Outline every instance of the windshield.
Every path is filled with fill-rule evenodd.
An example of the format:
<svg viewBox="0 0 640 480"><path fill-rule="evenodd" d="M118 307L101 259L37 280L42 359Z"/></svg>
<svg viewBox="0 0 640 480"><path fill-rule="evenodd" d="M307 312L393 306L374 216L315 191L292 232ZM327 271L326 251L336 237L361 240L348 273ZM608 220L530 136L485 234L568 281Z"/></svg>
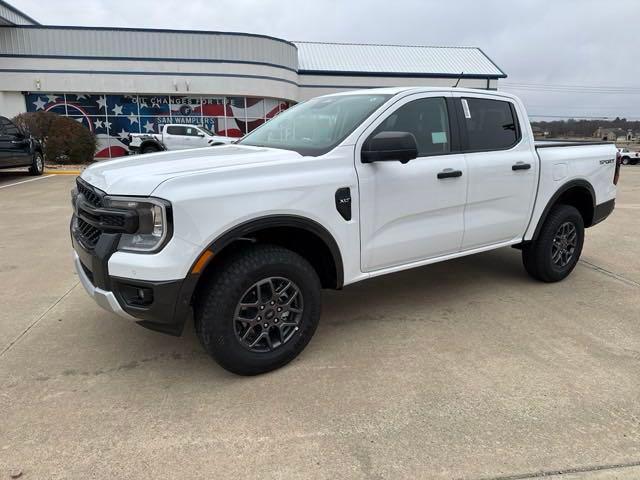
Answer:
<svg viewBox="0 0 640 480"><path fill-rule="evenodd" d="M330 151L349 135L356 127L385 102L392 95L372 94L359 94L355 95L342 95L316 98L300 104L280 114L236 143L244 145L259 146L292 150L306 156L317 156L322 155Z"/></svg>

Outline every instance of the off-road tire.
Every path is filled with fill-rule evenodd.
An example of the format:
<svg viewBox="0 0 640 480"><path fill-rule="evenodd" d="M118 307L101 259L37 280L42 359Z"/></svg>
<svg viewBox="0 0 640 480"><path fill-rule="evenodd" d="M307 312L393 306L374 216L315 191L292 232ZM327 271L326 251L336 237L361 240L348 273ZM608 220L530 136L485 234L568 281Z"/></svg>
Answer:
<svg viewBox="0 0 640 480"><path fill-rule="evenodd" d="M29 173L34 176L38 176L44 174L44 159L42 153L36 150L33 155L32 164L29 169Z"/></svg>
<svg viewBox="0 0 640 480"><path fill-rule="evenodd" d="M536 240L523 246L522 251L522 258L524 267L530 276L543 282L557 282L567 277L575 267L580 257L584 241L584 221L580 213L575 207L567 205L555 205L547 216ZM568 222L575 227L576 237L576 243L572 256L566 265L561 266L553 262L552 249L555 238L560 227Z"/></svg>
<svg viewBox="0 0 640 480"><path fill-rule="evenodd" d="M160 151L160 149L156 146L152 145L148 145L143 148L141 152L143 153L141 154L155 153Z"/></svg>
<svg viewBox="0 0 640 480"><path fill-rule="evenodd" d="M295 358L306 346L315 332L320 316L320 293L321 285L317 274L308 261L293 251L278 246L268 245L254 245L232 254L199 289L195 305L195 325L197 336L207 352L225 369L238 375L254 375L268 372L283 366ZM257 282L270 277L283 277L292 281L298 287L303 299L303 308L299 318L299 327L290 339L273 350L265 352L254 352L242 343L237 333L235 316L236 308L249 288Z"/></svg>

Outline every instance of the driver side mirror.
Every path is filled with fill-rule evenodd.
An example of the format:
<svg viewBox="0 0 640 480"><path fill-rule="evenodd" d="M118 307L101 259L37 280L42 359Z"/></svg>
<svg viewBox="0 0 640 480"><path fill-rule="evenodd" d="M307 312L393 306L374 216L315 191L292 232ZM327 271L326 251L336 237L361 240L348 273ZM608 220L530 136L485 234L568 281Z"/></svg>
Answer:
<svg viewBox="0 0 640 480"><path fill-rule="evenodd" d="M404 164L413 159L417 158L418 154L417 142L413 134L408 132L394 131L381 132L367 139L363 145L361 153L361 163L371 163L381 161L398 161Z"/></svg>
<svg viewBox="0 0 640 480"><path fill-rule="evenodd" d="M205 137L205 134L201 132L199 132L195 135L198 137L202 137L201 138Z"/></svg>

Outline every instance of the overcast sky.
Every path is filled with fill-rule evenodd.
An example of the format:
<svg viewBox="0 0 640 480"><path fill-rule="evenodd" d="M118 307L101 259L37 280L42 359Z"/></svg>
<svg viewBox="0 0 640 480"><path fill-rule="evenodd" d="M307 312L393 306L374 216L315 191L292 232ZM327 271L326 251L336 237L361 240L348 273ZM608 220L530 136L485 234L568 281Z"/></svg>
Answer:
<svg viewBox="0 0 640 480"><path fill-rule="evenodd" d="M480 47L508 74L508 78L500 81L500 89L521 95L532 115L607 117L623 116L640 120L640 0L369 0L125 0L8 0L13 5L43 24L192 29L261 33L292 40Z"/></svg>

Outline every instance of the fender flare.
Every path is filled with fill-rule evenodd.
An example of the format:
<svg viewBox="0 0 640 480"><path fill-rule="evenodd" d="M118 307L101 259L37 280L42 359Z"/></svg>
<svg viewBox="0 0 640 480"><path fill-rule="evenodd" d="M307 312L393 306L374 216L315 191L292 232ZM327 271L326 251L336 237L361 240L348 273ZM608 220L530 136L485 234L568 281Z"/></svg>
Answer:
<svg viewBox="0 0 640 480"><path fill-rule="evenodd" d="M305 230L319 237L327 246L333 258L336 269L336 289L342 288L344 281L344 270L341 253L335 239L327 229L317 222L305 217L293 215L271 215L252 219L231 228L211 242L194 261L189 270L190 273L205 251L219 252L234 241L247 236L253 232L272 227L293 227ZM188 273L180 287L171 321L168 326L155 324L146 322L143 326L179 336L182 332L185 322L192 312L191 302L201 277L201 273L192 274Z"/></svg>
<svg viewBox="0 0 640 480"><path fill-rule="evenodd" d="M570 189L576 187L585 188L589 193L592 200L594 212L596 207L596 198L595 191L591 183L583 179L575 179L563 184L554 194L548 202L541 215L536 226L532 239L532 241L537 239L540 233L540 231L551 209L556 203L561 196L563 194ZM591 224L594 219L584 219L586 224Z"/></svg>
<svg viewBox="0 0 640 480"><path fill-rule="evenodd" d="M319 223L306 217L295 215L282 214L265 216L252 219L235 226L219 236L212 242L208 246L204 251L208 250L214 253L219 252L234 241L252 234L253 233L264 229L278 227L290 227L304 230L317 236L328 248L332 256L336 271L336 288L341 289L344 283L344 267L341 253L338 245L332 234L323 226Z"/></svg>

